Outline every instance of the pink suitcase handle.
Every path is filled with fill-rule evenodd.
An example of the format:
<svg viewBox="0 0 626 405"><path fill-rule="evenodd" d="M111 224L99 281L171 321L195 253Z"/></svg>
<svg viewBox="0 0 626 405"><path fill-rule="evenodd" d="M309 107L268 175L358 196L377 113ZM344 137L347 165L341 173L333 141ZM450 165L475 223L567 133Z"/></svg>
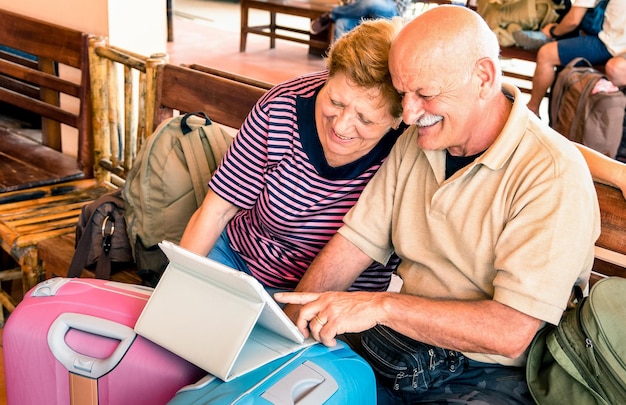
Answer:
<svg viewBox="0 0 626 405"><path fill-rule="evenodd" d="M55 358L65 366L68 371L87 377L97 379L106 374L116 367L130 347L136 336L132 328L109 320L83 314L73 313L63 313L52 324L48 332L48 345ZM68 346L65 337L70 328L112 339L119 340L119 344L109 357L101 359L88 356L77 352Z"/></svg>

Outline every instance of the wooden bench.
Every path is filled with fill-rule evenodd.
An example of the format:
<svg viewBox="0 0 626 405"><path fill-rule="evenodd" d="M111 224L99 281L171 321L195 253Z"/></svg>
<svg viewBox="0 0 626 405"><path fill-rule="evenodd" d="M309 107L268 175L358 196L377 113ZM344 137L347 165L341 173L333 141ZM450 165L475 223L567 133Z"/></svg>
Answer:
<svg viewBox="0 0 626 405"><path fill-rule="evenodd" d="M240 37L240 52L245 52L248 33L266 36L270 38L270 49L275 48L276 39L280 39L309 45L309 53L315 55L323 55L333 41L333 28L332 23L327 30L315 35L304 29L277 24L277 14L283 14L306 18L312 21L339 4L335 1L329 0L241 0ZM260 10L269 12L269 23L264 25L250 26L249 21L250 10Z"/></svg>
<svg viewBox="0 0 626 405"><path fill-rule="evenodd" d="M156 63L154 72L155 88L153 101L145 100L146 106L146 120L149 135L164 120L179 113L201 111L205 112L215 122L234 129L239 128L257 100L270 88L272 84L199 65L190 67L161 63ZM68 234L54 240L43 241L38 246L47 277L65 277L74 251L75 234ZM100 156L99 165L115 175L114 183L121 186L124 182L124 172L127 170L121 162L114 163L109 154L97 151ZM133 267L119 269L111 275L112 280L139 284L141 281ZM106 56L111 48L100 45L94 51ZM84 269L82 277L95 277L92 271ZM138 137L134 144L140 146L141 142ZM95 116L107 116L103 111ZM108 149L104 143L99 149ZM129 141L126 145L131 145L134 141ZM124 151L119 151L118 154L124 155ZM114 144L119 143L114 139Z"/></svg>
<svg viewBox="0 0 626 405"><path fill-rule="evenodd" d="M20 128L0 127L0 244L3 251L17 263L18 268L3 268L0 272L0 281L21 279L23 292L41 280L43 275L35 245L41 240L55 237L71 230L82 205L95 191L92 178L93 164L90 109L89 103L88 34L4 10L0 10L0 97L3 112L8 108L28 112L41 126L40 136L26 136ZM16 303L5 290L0 290L0 304L10 312ZM65 151L73 149L75 157Z"/></svg>
<svg viewBox="0 0 626 405"><path fill-rule="evenodd" d="M626 201L619 189L596 182L595 184L600 207L602 227L601 234L596 243L596 257L591 278L592 283L606 276L615 276L626 277Z"/></svg>

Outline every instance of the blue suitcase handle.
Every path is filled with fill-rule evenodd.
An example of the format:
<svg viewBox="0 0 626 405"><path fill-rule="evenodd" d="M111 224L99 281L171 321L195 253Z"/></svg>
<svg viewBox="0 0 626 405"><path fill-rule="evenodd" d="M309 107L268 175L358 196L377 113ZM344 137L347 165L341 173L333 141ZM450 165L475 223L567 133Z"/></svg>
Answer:
<svg viewBox="0 0 626 405"><path fill-rule="evenodd" d="M114 369L124 356L137 336L132 328L112 321L88 315L75 313L63 313L52 324L48 332L48 345L55 358L65 366L69 371L82 376L97 379ZM88 356L77 352L69 347L65 339L66 334L71 328L103 337L119 340L119 344L108 358L101 359Z"/></svg>

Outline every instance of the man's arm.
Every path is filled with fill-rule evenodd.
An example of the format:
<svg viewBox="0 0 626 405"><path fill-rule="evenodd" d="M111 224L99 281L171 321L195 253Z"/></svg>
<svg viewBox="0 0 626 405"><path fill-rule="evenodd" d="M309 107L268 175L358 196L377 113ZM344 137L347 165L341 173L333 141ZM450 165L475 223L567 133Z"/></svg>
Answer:
<svg viewBox="0 0 626 405"><path fill-rule="evenodd" d="M336 345L335 336L345 333L365 331L377 324L382 324L416 340L433 345L464 352L495 354L513 359L519 357L527 348L541 325L542 321L493 300L468 301L436 300L396 293L348 292L328 292L324 293L284 293L276 294L276 301L302 305L297 322L299 326L307 324L313 338L329 346Z"/></svg>
<svg viewBox="0 0 626 405"><path fill-rule="evenodd" d="M568 12L558 24L556 23L548 24L540 29L547 37L556 39L573 31L579 26L589 8L572 6Z"/></svg>
<svg viewBox="0 0 626 405"><path fill-rule="evenodd" d="M296 287L295 291L319 292L328 291L346 291L361 273L365 269L372 263L372 259L337 232L318 254ZM305 336L308 336L308 319L299 318L300 305L286 305L284 311L294 322Z"/></svg>
<svg viewBox="0 0 626 405"><path fill-rule="evenodd" d="M325 291L343 291L348 289L362 272L365 269L374 261L342 235L337 232L329 241L313 261L294 291L322 292Z"/></svg>

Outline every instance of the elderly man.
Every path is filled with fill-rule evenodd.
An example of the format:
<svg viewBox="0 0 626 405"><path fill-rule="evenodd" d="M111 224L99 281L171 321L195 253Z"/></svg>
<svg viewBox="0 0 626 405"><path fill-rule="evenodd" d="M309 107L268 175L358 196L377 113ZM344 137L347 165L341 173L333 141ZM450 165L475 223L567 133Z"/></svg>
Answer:
<svg viewBox="0 0 626 405"><path fill-rule="evenodd" d="M502 83L498 59L499 48L496 37L479 15L463 7L439 6L420 15L403 28L391 47L390 69L394 85L403 97L403 120L413 125L399 138L390 155L344 220L344 225L317 257L293 293L276 294L277 301L289 304L285 310L303 332L328 345L334 345L336 335L361 331L362 354L376 371L379 387L379 403L406 403L437 402L507 404L532 403L524 377L525 354L535 334L546 323L558 323L568 303L573 285L586 287L593 260L593 248L600 231L599 210L592 180L582 155L573 144L538 120L525 106L517 88ZM372 261L383 263L395 252L402 260L397 273L403 278L402 292L344 292Z"/></svg>

